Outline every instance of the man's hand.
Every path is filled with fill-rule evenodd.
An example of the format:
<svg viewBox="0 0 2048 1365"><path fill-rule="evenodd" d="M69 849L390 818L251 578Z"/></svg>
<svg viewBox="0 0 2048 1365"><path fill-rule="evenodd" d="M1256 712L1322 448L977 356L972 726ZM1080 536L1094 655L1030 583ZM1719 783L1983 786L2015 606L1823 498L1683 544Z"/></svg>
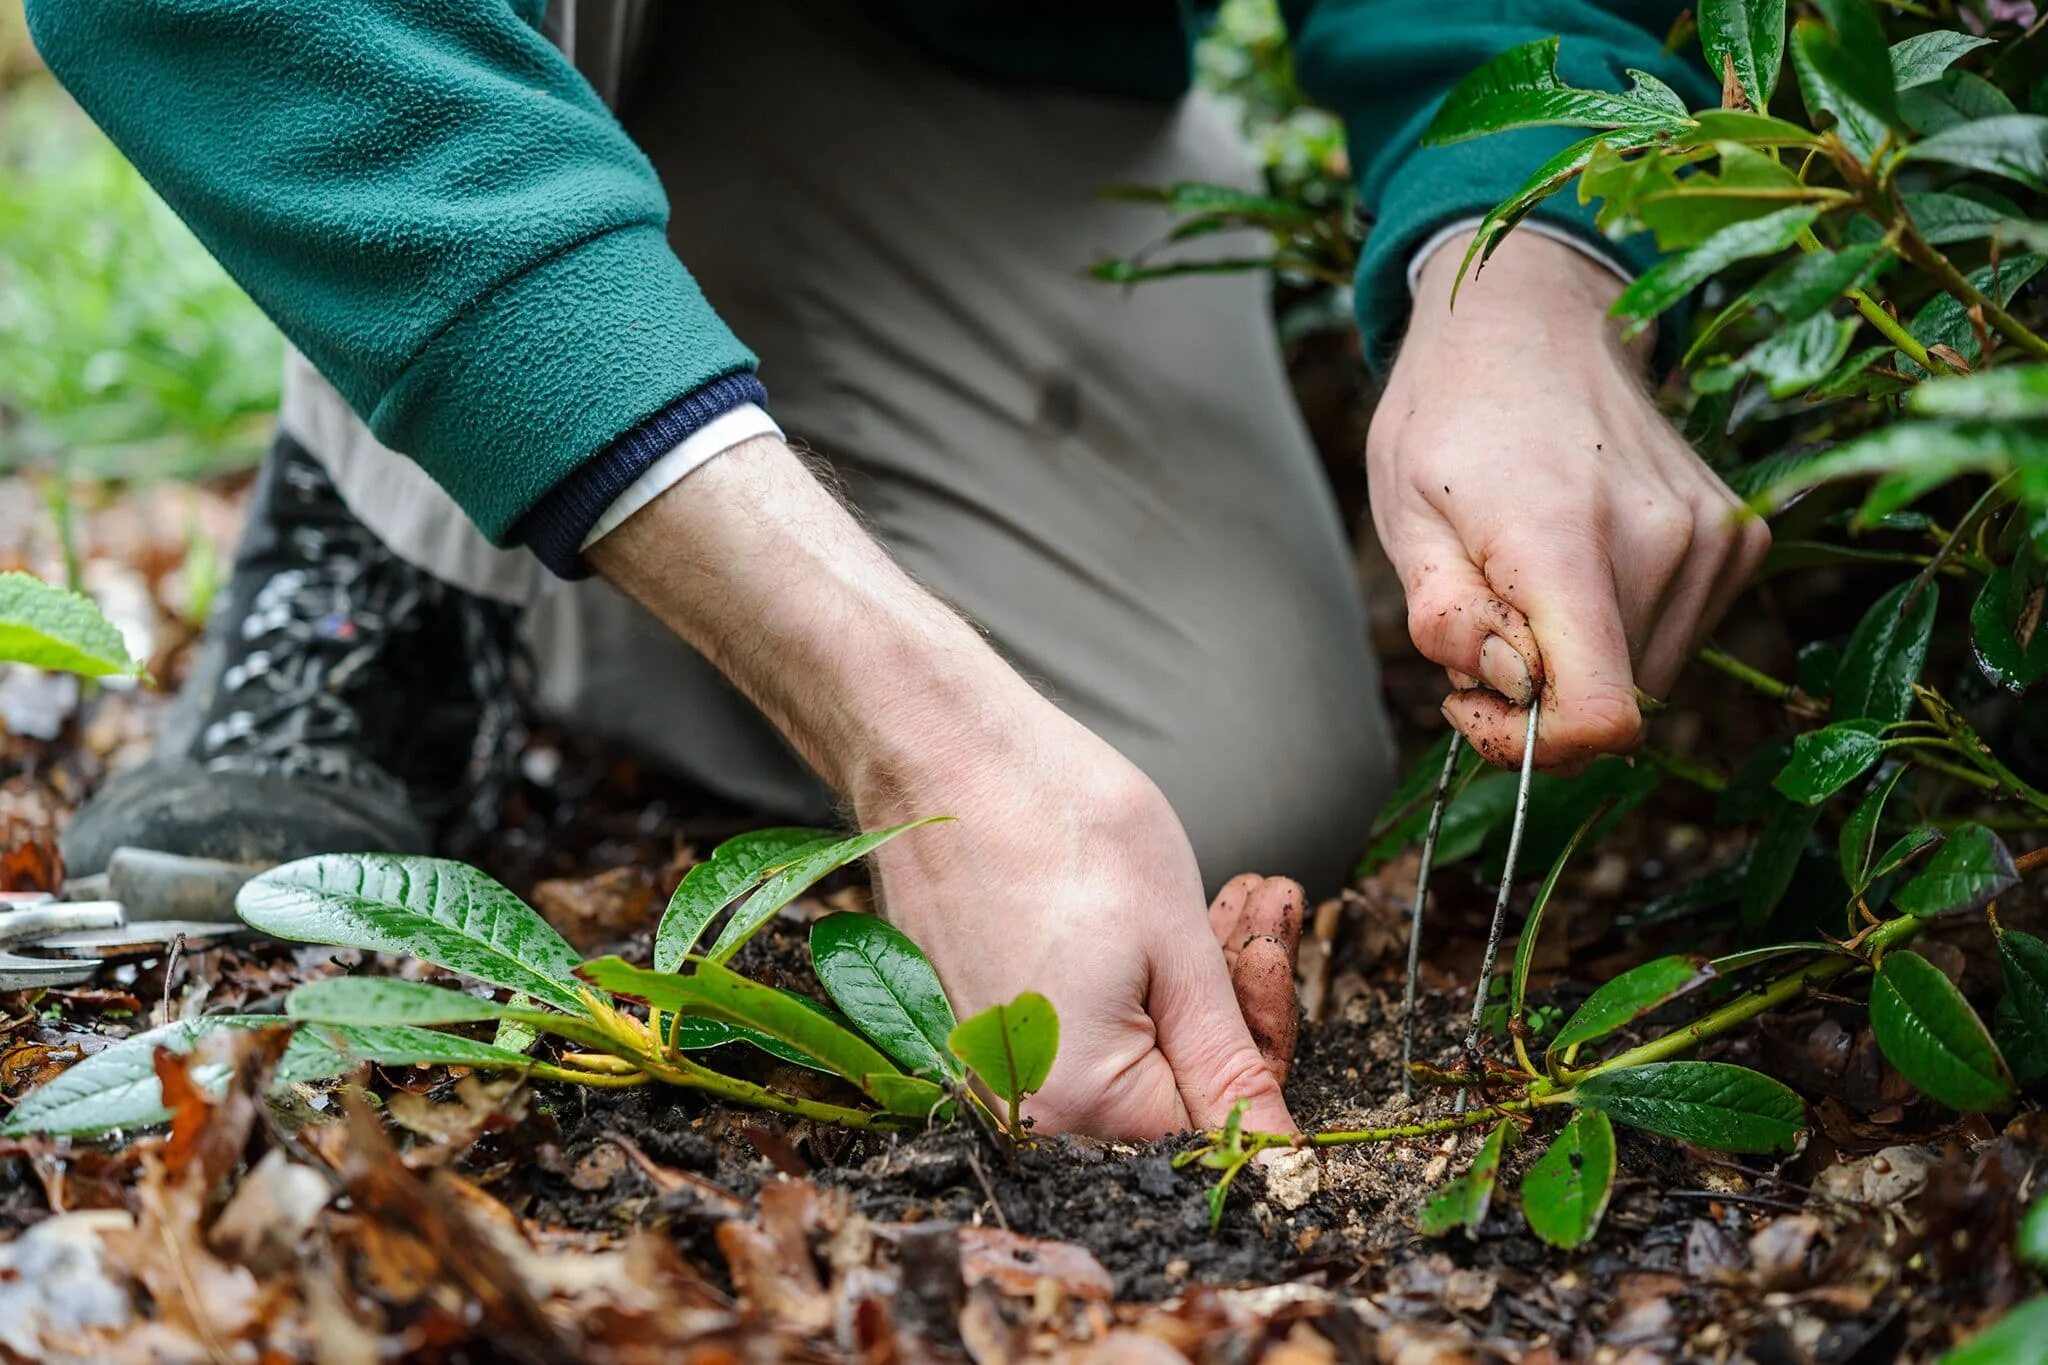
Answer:
<svg viewBox="0 0 2048 1365"><path fill-rule="evenodd" d="M1133 765L1034 691L964 622L906 576L779 442L761 439L727 452L664 494L592 548L592 563L702 652L748 695L870 828L940 813L958 821L914 831L884 847L875 863L886 913L927 950L961 1015L1036 989L1050 998L1061 1015L1062 1044L1047 1086L1027 1111L1047 1127L1132 1138L1221 1123L1237 1100L1250 1101L1246 1122L1257 1129L1292 1130L1278 1085L1293 1047L1292 959L1302 917L1301 889L1289 882L1239 878L1205 917L1196 859L1166 799Z"/></svg>
<svg viewBox="0 0 2048 1365"><path fill-rule="evenodd" d="M1373 521L1406 591L1410 632L1418 649L1452 675L1444 714L1491 761L1510 766L1521 757L1523 722L1514 706L1543 688L1537 763L1564 771L1638 744L1642 725L1635 688L1659 698L1762 560L1770 537L1654 407L1641 380L1648 341L1626 346L1605 311L1622 286L1611 273L1562 244L1523 232L1509 237L1479 278L1468 278L1452 312L1447 300L1467 238L1443 245L1423 266L1409 332L1368 435L1368 465Z"/></svg>

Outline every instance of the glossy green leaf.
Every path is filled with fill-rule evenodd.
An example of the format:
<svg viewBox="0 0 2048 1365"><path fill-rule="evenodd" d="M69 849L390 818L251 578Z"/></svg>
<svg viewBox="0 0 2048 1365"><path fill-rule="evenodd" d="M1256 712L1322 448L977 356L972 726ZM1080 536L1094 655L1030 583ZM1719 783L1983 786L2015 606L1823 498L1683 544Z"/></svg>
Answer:
<svg viewBox="0 0 2048 1365"><path fill-rule="evenodd" d="M1731 387L1747 374L1763 380L1767 393L1778 399L1792 397L1831 375L1847 354L1858 325L1853 318L1836 318L1824 312L1809 317L1805 322L1774 331L1732 362L1695 372L1692 384L1697 391L1708 392Z"/></svg>
<svg viewBox="0 0 2048 1365"><path fill-rule="evenodd" d="M2012 1097L2014 1079L1984 1024L1953 983L1938 968L1916 953L1897 949L1883 957L1871 986L1870 1015L1873 1033L1884 1055L1910 1083L1931 1099L1961 1111L1989 1109Z"/></svg>
<svg viewBox="0 0 2048 1365"><path fill-rule="evenodd" d="M1830 797L1875 765L1884 753L1883 722L1868 719L1840 721L1818 730L1805 732L1796 737L1791 759L1773 783L1777 790L1795 803L1814 805Z"/></svg>
<svg viewBox="0 0 2048 1365"><path fill-rule="evenodd" d="M1459 286L1475 262L1484 263L1509 231L1541 202L1588 169L1603 149L1610 151L1640 148L1654 138L1651 132L1625 132L1597 134L1568 146L1537 167L1516 192L1487 212L1476 230L1458 271ZM1458 289L1454 284L1453 300Z"/></svg>
<svg viewBox="0 0 2048 1365"><path fill-rule="evenodd" d="M1947 345L1973 364L1980 356L1981 343L1963 302L1945 291L1939 293L1914 316L1907 330L1925 346ZM2009 257L1971 272L1967 278L1972 287L1989 298L2008 301L2040 272L2048 258L2035 253ZM1913 375L1926 373L1914 362L1901 356L1901 369Z"/></svg>
<svg viewBox="0 0 2048 1365"><path fill-rule="evenodd" d="M140 677L144 671L142 663L132 658L119 631L108 621L89 597L46 583L27 572L0 572L0 661L94 677Z"/></svg>
<svg viewBox="0 0 2048 1365"><path fill-rule="evenodd" d="M1895 472L1909 473L1918 479L1942 481L1969 472L2003 473L2017 459L2048 462L2048 436L2028 428L2003 423L1917 422L1885 426L1815 457L1789 465L1749 498L1752 506L1766 515L1781 510L1802 493L1826 483Z"/></svg>
<svg viewBox="0 0 2048 1365"><path fill-rule="evenodd" d="M1931 825L1919 825L1903 833L1873 859L1867 878L1873 883L1898 871L1917 858L1926 850L1941 843L1944 837L1939 829Z"/></svg>
<svg viewBox="0 0 2048 1365"><path fill-rule="evenodd" d="M812 926L810 941L814 968L828 995L857 1027L913 1075L959 1077L960 1071L945 1042L957 1023L938 978L927 958L909 938L875 915L843 912L825 916Z"/></svg>
<svg viewBox="0 0 2048 1365"><path fill-rule="evenodd" d="M1694 113L1694 127L1683 136L1687 142L1708 143L1728 142L1759 146L1778 146L1807 144L1817 141L1817 135L1811 130L1789 121L1749 110L1715 109Z"/></svg>
<svg viewBox="0 0 2048 1365"><path fill-rule="evenodd" d="M2013 364L1971 375L1934 379L1916 386L1906 401L1907 410L1918 416L1976 420L1991 422L2048 420L2048 363Z"/></svg>
<svg viewBox="0 0 2048 1365"><path fill-rule="evenodd" d="M1698 246L1726 227L1781 210L1805 192L1795 173L1768 153L1736 143L1718 143L1712 149L1719 157L1712 167L1695 167L1684 175L1671 174L1645 184L1635 198L1634 213L1642 225L1653 232L1661 249L1672 251Z"/></svg>
<svg viewBox="0 0 2048 1365"><path fill-rule="evenodd" d="M1589 811L1553 860L1527 914L1519 939L1510 980L1509 1018L1519 1021L1524 1016L1527 982L1545 913L1563 872L1582 843L1602 820L1612 802L1602 802Z"/></svg>
<svg viewBox="0 0 2048 1365"><path fill-rule="evenodd" d="M1839 945L1827 941L1813 940L1765 945L1728 954L1713 959L1707 964L1717 976L1725 976L1763 962L1794 955L1844 955Z"/></svg>
<svg viewBox="0 0 2048 1365"><path fill-rule="evenodd" d="M756 1031L789 1047L823 1069L857 1084L870 1075L897 1072L894 1063L860 1036L827 1015L784 992L748 979L715 962L695 959L695 969L685 974L664 973L638 968L613 955L586 963L578 970L583 979L613 993L686 1018L700 1017Z"/></svg>
<svg viewBox="0 0 2048 1365"><path fill-rule="evenodd" d="M1786 34L1786 8L1784 0L1701 0L1696 17L1709 68L1717 77L1731 68L1752 109L1766 111L1783 65Z"/></svg>
<svg viewBox="0 0 2048 1365"><path fill-rule="evenodd" d="M1751 853L1738 907L1738 917L1744 928L1755 929L1766 923L1789 888L1820 815L1820 807L1785 803L1766 823Z"/></svg>
<svg viewBox="0 0 2048 1365"><path fill-rule="evenodd" d="M457 1035L405 1024L359 1026L308 1022L300 1027L279 1063L275 1079L281 1085L331 1078L368 1064L397 1066L428 1065L463 1066L494 1070L527 1071L536 1063L521 1053Z"/></svg>
<svg viewBox="0 0 2048 1365"><path fill-rule="evenodd" d="M1964 195L1939 190L1905 194L1904 204L1913 225L1923 238L1936 247L1993 237L2018 214L2016 210L2004 209Z"/></svg>
<svg viewBox="0 0 2048 1365"><path fill-rule="evenodd" d="M1923 135L1933 135L1970 122L2018 113L2016 106L1995 84L1972 72L1950 70L1933 81L1902 91L1900 97L1901 114L1907 124Z"/></svg>
<svg viewBox="0 0 2048 1365"><path fill-rule="evenodd" d="M1059 1023L1051 1002L1035 992L1024 992L1007 1004L997 1004L959 1023L946 1041L949 1049L994 1095L1013 1104L1042 1088L1054 1063L1059 1043Z"/></svg>
<svg viewBox="0 0 2048 1365"><path fill-rule="evenodd" d="M1834 697L1832 714L1835 720L1870 719L1887 723L1905 719L1912 709L1913 689L1923 670L1938 603L1938 586L1908 580L1887 591L1868 609L1846 647Z"/></svg>
<svg viewBox="0 0 2048 1365"><path fill-rule="evenodd" d="M1701 332L1688 353L1688 360L1700 353L1728 326L1767 311L1781 327L1802 324L1853 288L1861 288L1894 259L1888 249L1876 243L1833 251L1824 250L1800 255L1772 270L1759 283L1721 311ZM1875 348L1873 357L1885 354L1887 348Z"/></svg>
<svg viewBox="0 0 2048 1365"><path fill-rule="evenodd" d="M2021 1302L1995 1324L1941 1357L1938 1365L2048 1365L2048 1295L2041 1295Z"/></svg>
<svg viewBox="0 0 2048 1365"><path fill-rule="evenodd" d="M1989 681L2009 692L2020 695L2048 675L2048 630L2043 630L2044 607L2048 607L2048 583L2017 565L2004 565L1989 573L1973 604L1970 619L1972 648L1980 670Z"/></svg>
<svg viewBox="0 0 2048 1365"><path fill-rule="evenodd" d="M1854 894L1860 895L1869 884L1869 873L1884 809L1907 769L1901 764L1879 779L1845 820L1838 838L1838 850L1844 879Z"/></svg>
<svg viewBox="0 0 2048 1365"><path fill-rule="evenodd" d="M579 955L544 919L484 872L459 862L433 858L379 854L328 854L288 863L258 875L239 891L236 911L249 925L280 938L416 956L442 967L582 1015L585 1009L573 985Z"/></svg>
<svg viewBox="0 0 2048 1365"><path fill-rule="evenodd" d="M1611 1197L1616 1169L1615 1139L1609 1116L1596 1109L1580 1109L1527 1172L1521 1184L1522 1211L1532 1231L1545 1242L1565 1250L1575 1250L1592 1241Z"/></svg>
<svg viewBox="0 0 2048 1365"><path fill-rule="evenodd" d="M724 1046L741 1045L750 1046L784 1062L829 1074L837 1074L831 1067L775 1038L754 1029L699 1015L681 1016L666 1015L661 1018L662 1037L680 1051L702 1051ZM815 1002L783 989L784 994L800 1007L813 1006ZM841 1025L836 1017L826 1013L825 1018L836 1027Z"/></svg>
<svg viewBox="0 0 2048 1365"><path fill-rule="evenodd" d="M715 917L746 892L789 863L801 852L830 845L840 837L829 831L803 828L770 828L740 835L718 844L709 857L692 867L677 887L658 926L654 941L653 960L657 971L676 971Z"/></svg>
<svg viewBox="0 0 2048 1365"><path fill-rule="evenodd" d="M1746 1068L1719 1062L1677 1061L1617 1069L1587 1077L1574 1086L1578 1104L1604 1112L1616 1122L1720 1151L1760 1154L1791 1150L1805 1125L1805 1108L1798 1095L1778 1081Z"/></svg>
<svg viewBox="0 0 2048 1365"><path fill-rule="evenodd" d="M951 818L938 816L851 836L828 844L806 848L792 855L786 865L769 877L734 910L706 957L717 964L727 962L755 933L786 906L830 873L860 860L893 839L909 831Z"/></svg>
<svg viewBox="0 0 2048 1365"><path fill-rule="evenodd" d="M1716 971L1705 958L1697 955L1672 955L1651 960L1610 979L1591 993L1550 1042L1550 1052L1558 1053L1599 1040L1716 978Z"/></svg>
<svg viewBox="0 0 2048 1365"><path fill-rule="evenodd" d="M1475 1237L1490 1208L1504 1152L1519 1136L1519 1126L1512 1120L1504 1120L1488 1133L1471 1167L1464 1174L1449 1181L1431 1194L1417 1214L1417 1232L1425 1236L1441 1236L1459 1227L1465 1228L1469 1236Z"/></svg>
<svg viewBox="0 0 2048 1365"><path fill-rule="evenodd" d="M1938 80L1954 62L1976 49L1991 45L1991 40L1950 29L1937 29L1915 35L1891 46L1889 50L1890 63L1895 89L1900 92Z"/></svg>
<svg viewBox="0 0 2048 1365"><path fill-rule="evenodd" d="M1516 794L1515 775L1489 768L1473 779L1448 805L1439 833L1435 861L1437 867L1447 867L1470 857L1481 849L1492 832L1503 826L1512 813Z"/></svg>
<svg viewBox="0 0 2048 1365"><path fill-rule="evenodd" d="M1868 0L1814 0L1828 24L1828 35L1815 36L1809 31L1806 55L1829 86L1894 128L1901 127L1891 60L1880 22Z"/></svg>
<svg viewBox="0 0 2048 1365"><path fill-rule="evenodd" d="M1979 824L1967 824L1952 830L1921 871L1894 894L1893 905L1902 912L1925 918L1976 911L2019 881L2011 853L1995 833Z"/></svg>
<svg viewBox="0 0 2048 1365"><path fill-rule="evenodd" d="M582 1017L501 1004L437 986L385 977L349 976L314 981L298 986L286 997L285 1008L288 1017L307 1022L374 1027L389 1025L429 1026L495 1020L522 1023L602 1050L612 1046L604 1033Z"/></svg>
<svg viewBox="0 0 2048 1365"><path fill-rule="evenodd" d="M1997 948L2008 1001L2018 1017L2018 1022L2033 1036L2048 1041L2048 943L2030 933L2007 929L1997 935Z"/></svg>
<svg viewBox="0 0 2048 1365"><path fill-rule="evenodd" d="M1888 131L1887 116L1869 107L1851 91L1842 89L1837 79L1840 68L1850 63L1841 55L1839 44L1820 23L1808 20L1795 24L1790 45L1793 68L1811 121L1818 127L1832 120L1832 131L1856 156L1867 160L1884 141ZM1859 87L1868 84L1874 87L1877 75L1867 82L1851 72L1851 80Z"/></svg>
<svg viewBox="0 0 2048 1365"><path fill-rule="evenodd" d="M1805 205L1794 205L1722 228L1691 251L1659 260L1627 286L1610 307L1610 315L1631 320L1623 335L1639 335L1654 318L1736 262L1789 249L1818 216L1819 209Z"/></svg>
<svg viewBox="0 0 2048 1365"><path fill-rule="evenodd" d="M2016 113L1955 124L1913 144L1906 152L1907 159L1938 163L2002 177L2037 191L2048 190L2048 117L2034 114Z"/></svg>
<svg viewBox="0 0 2048 1365"><path fill-rule="evenodd" d="M1653 90L1626 94L1575 89L1564 84L1556 73L1559 39L1552 37L1510 48L1475 70L1449 94L1423 137L1424 145L1443 145L1514 127L1565 126L1606 129L1659 129L1683 127L1685 119Z"/></svg>

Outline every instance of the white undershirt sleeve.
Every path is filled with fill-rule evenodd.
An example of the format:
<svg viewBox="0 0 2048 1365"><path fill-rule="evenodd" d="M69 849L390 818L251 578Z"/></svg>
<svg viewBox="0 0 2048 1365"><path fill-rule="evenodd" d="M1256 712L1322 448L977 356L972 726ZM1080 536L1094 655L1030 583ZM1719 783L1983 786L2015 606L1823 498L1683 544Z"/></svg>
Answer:
<svg viewBox="0 0 2048 1365"><path fill-rule="evenodd" d="M745 403L726 411L693 432L642 472L637 479L618 495L595 522L579 548L586 551L661 494L724 451L755 437L769 435L780 438L784 435L774 420L757 404Z"/></svg>

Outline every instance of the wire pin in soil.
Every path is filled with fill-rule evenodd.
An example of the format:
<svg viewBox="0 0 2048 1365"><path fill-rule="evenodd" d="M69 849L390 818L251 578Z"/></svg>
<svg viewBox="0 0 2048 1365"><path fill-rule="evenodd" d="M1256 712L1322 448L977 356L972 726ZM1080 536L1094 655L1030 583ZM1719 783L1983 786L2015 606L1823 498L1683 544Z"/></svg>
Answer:
<svg viewBox="0 0 2048 1365"><path fill-rule="evenodd" d="M1496 903L1481 967L1474 990L1473 1004L1464 1046L1466 1065L1475 1075L1482 1075L1478 1054L1478 1043L1490 984L1503 935L1506 911L1512 895L1517 862L1528 813L1534 755L1538 734L1539 698L1532 698L1528 708L1524 747L1515 808ZM1469 1091L1460 1089L1455 1112L1462 1114L1467 1106Z"/></svg>
<svg viewBox="0 0 2048 1365"><path fill-rule="evenodd" d="M1448 802L1462 746L1463 735L1454 729L1450 736L1443 766L1435 791L1430 815L1421 849L1410 926L1402 1030L1402 1072L1404 1097L1413 1094L1412 1066L1421 933L1436 844Z"/></svg>

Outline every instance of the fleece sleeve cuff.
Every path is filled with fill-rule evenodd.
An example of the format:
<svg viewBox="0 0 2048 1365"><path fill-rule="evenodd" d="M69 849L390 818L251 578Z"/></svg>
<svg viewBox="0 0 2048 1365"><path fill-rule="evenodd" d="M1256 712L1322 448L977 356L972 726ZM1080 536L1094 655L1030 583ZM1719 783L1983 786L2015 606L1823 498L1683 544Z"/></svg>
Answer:
<svg viewBox="0 0 2048 1365"><path fill-rule="evenodd" d="M752 438L767 436L783 439L779 425L757 403L749 402L730 409L689 434L645 469L638 478L613 500L584 537L580 549L585 552L666 491L722 453Z"/></svg>
<svg viewBox="0 0 2048 1365"><path fill-rule="evenodd" d="M679 396L617 438L546 493L513 529L512 539L527 546L555 575L572 580L590 576L581 554L601 519L646 473L697 432L709 428L732 411L765 403L765 389L751 371L722 376Z"/></svg>
<svg viewBox="0 0 2048 1365"><path fill-rule="evenodd" d="M760 399L749 377L756 359L730 332L672 251L661 228L650 223L605 232L542 260L478 297L410 362L369 413L371 428L385 444L404 453L467 451L464 459L421 460L485 535L501 546L525 539L516 531L543 501L598 455L678 400L734 376L738 385L706 394L717 406L703 420L741 402ZM611 489L567 543L572 552L589 525L631 477Z"/></svg>
<svg viewBox="0 0 2048 1365"><path fill-rule="evenodd" d="M1386 181L1358 266L1355 302L1367 359L1377 370L1386 368L1398 344L1409 310L1408 265L1434 234L1461 222L1480 218L1520 188L1535 168L1584 134L1576 130L1537 128L1496 134L1446 146L1417 148ZM1637 234L1621 241L1608 240L1595 226L1596 205L1579 203L1573 186L1541 201L1522 226L1541 222L1549 232L1582 244L1627 275L1641 274L1660 256L1648 234Z"/></svg>

